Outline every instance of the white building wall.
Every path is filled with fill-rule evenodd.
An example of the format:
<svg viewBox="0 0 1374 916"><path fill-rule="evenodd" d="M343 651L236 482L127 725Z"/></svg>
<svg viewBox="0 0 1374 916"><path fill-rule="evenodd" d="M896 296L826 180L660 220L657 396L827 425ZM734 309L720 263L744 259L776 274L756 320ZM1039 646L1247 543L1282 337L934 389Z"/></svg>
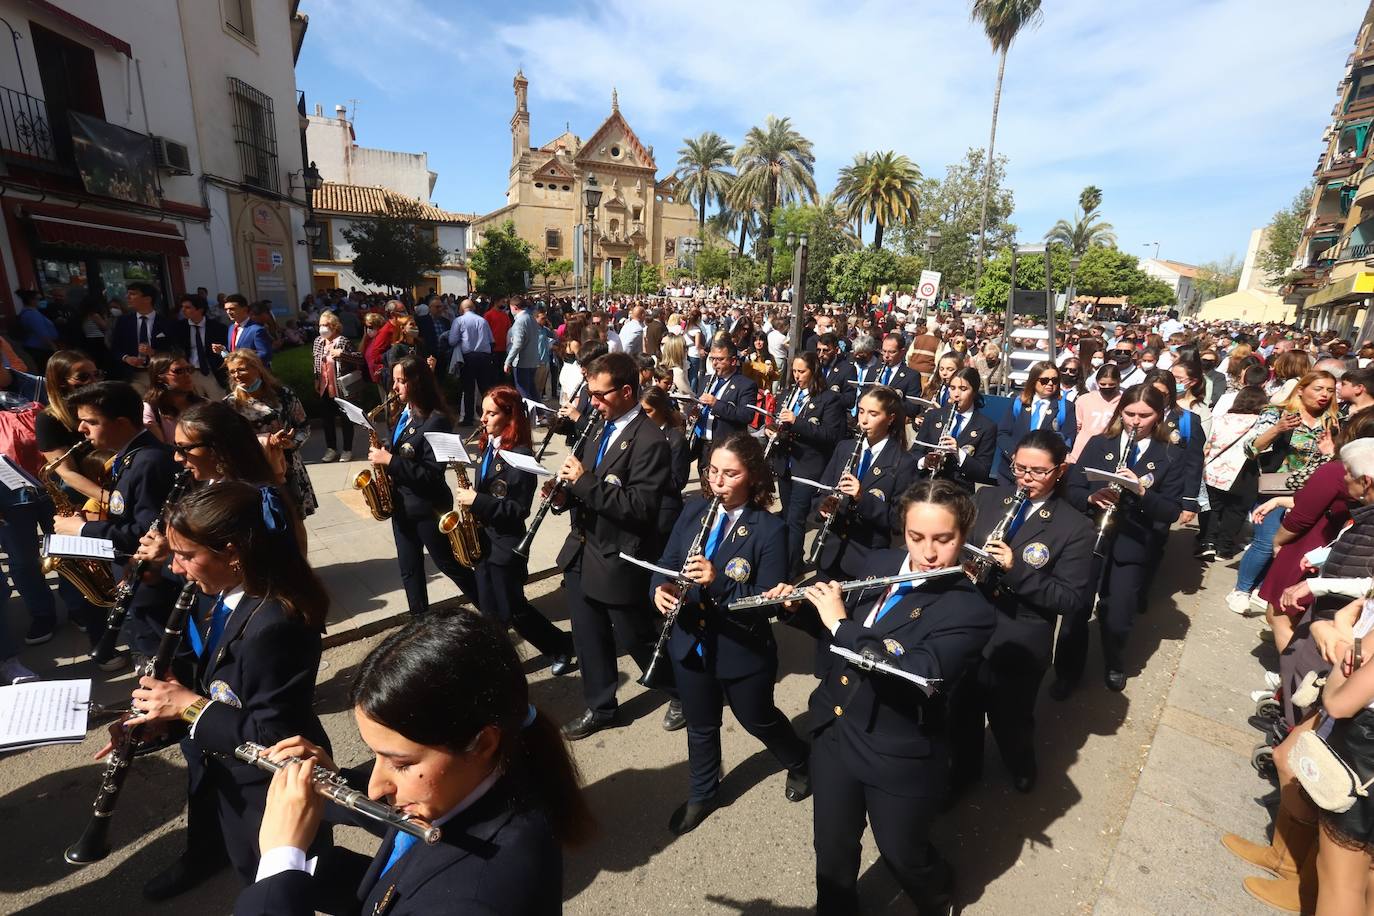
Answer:
<svg viewBox="0 0 1374 916"><path fill-rule="evenodd" d="M363 186L382 187L426 204L430 203L435 174L428 169L427 153L410 153L363 147L354 144L352 125L344 118L312 115L308 119L309 125L307 134L310 156L326 181Z"/></svg>

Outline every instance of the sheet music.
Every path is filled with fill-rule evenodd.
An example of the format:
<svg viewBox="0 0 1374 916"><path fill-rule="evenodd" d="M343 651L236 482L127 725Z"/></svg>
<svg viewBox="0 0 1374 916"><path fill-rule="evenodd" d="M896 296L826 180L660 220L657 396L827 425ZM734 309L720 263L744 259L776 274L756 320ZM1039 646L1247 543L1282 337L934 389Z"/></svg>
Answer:
<svg viewBox="0 0 1374 916"><path fill-rule="evenodd" d="M335 397L335 402L349 420L357 425L370 430L372 426L363 410L345 399Z"/></svg>
<svg viewBox="0 0 1374 916"><path fill-rule="evenodd" d="M51 534L43 536L43 556L74 557L113 561L115 557L114 546L112 540L103 538Z"/></svg>
<svg viewBox="0 0 1374 916"><path fill-rule="evenodd" d="M833 486L829 486L814 480L798 476L793 476L790 478L793 483L799 483L822 491L829 492L838 489Z"/></svg>
<svg viewBox="0 0 1374 916"><path fill-rule="evenodd" d="M620 558L650 571L661 574L672 580L677 580L679 576L679 570L672 570L641 560L623 552L619 553Z"/></svg>
<svg viewBox="0 0 1374 916"><path fill-rule="evenodd" d="M4 460L0 460L0 483L12 491L16 491L35 486L22 472L14 462L7 456L0 456Z"/></svg>
<svg viewBox="0 0 1374 916"><path fill-rule="evenodd" d="M40 681L0 687L0 750L12 751L49 744L81 742L86 736L91 686L91 679Z"/></svg>
<svg viewBox="0 0 1374 916"><path fill-rule="evenodd" d="M464 464L474 463L465 448L463 437L459 434L432 432L425 432L424 436L434 452L436 459L441 463L457 462Z"/></svg>
<svg viewBox="0 0 1374 916"><path fill-rule="evenodd" d="M538 476L553 476L553 472L540 465L532 456L499 448L498 453L512 466L516 468Z"/></svg>
<svg viewBox="0 0 1374 916"><path fill-rule="evenodd" d="M540 410L551 413L556 413L556 410L541 402L528 398L523 398L525 405L531 412Z"/></svg>
<svg viewBox="0 0 1374 916"><path fill-rule="evenodd" d="M936 401L913 395L906 395L905 398L907 401L911 401L923 406L928 409L938 408L939 406Z"/></svg>
<svg viewBox="0 0 1374 916"><path fill-rule="evenodd" d="M774 418L774 414L756 405L750 404L743 405L748 409L753 410L769 418Z"/></svg>
<svg viewBox="0 0 1374 916"><path fill-rule="evenodd" d="M1088 480L1105 484L1116 484L1136 495L1140 495L1145 491L1139 481L1109 472L1093 468L1085 468L1085 474Z"/></svg>

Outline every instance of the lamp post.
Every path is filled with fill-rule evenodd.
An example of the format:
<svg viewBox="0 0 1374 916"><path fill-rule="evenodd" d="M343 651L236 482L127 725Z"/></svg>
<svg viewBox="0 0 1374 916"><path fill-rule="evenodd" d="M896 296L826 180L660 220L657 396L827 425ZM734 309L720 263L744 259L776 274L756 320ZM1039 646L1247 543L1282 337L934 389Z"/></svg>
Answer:
<svg viewBox="0 0 1374 916"><path fill-rule="evenodd" d="M934 253L942 238L942 234L933 228L926 232L925 239L924 250L926 257L925 269L933 269L933 259ZM922 306L920 318L925 319L925 307ZM934 299L930 305L935 306Z"/></svg>
<svg viewBox="0 0 1374 916"><path fill-rule="evenodd" d="M1066 320L1070 317L1070 310L1076 298L1076 273L1081 263L1082 258L1079 254L1075 254L1070 257L1069 263L1071 271L1071 275L1068 290L1066 297Z"/></svg>
<svg viewBox="0 0 1374 916"><path fill-rule="evenodd" d="M589 173L584 191L584 201L587 212L587 219L589 236L588 255L588 294L589 308L594 302L593 286L595 278L595 260L594 255L596 232L595 224L596 214L602 195L594 175Z"/></svg>
<svg viewBox="0 0 1374 916"><path fill-rule="evenodd" d="M306 243L312 258L321 237L324 226L317 221L312 213L308 216L303 225L303 229L306 239Z"/></svg>
<svg viewBox="0 0 1374 916"><path fill-rule="evenodd" d="M801 352L802 342L803 307L806 296L805 286L808 256L808 235L802 232L796 240L798 244L794 250L788 355L785 365L782 369L782 387L790 387L792 375L791 366L793 358ZM790 233L788 239L789 246L794 242L794 236Z"/></svg>
<svg viewBox="0 0 1374 916"><path fill-rule="evenodd" d="M1160 242L1156 241L1152 242L1144 243L1143 247L1149 248L1152 244L1154 247L1154 259L1158 261L1159 255Z"/></svg>

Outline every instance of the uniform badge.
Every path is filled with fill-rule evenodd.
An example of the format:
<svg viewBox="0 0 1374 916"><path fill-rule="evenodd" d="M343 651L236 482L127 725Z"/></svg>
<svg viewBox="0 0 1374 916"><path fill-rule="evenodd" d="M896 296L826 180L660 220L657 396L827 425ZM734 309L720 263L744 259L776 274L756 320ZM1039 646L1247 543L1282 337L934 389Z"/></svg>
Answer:
<svg viewBox="0 0 1374 916"><path fill-rule="evenodd" d="M109 501L109 511L111 515L122 515L125 508L125 501L123 495L116 490L110 494Z"/></svg>
<svg viewBox="0 0 1374 916"><path fill-rule="evenodd" d="M504 498L507 494L508 490L508 486L505 480L498 479L492 482L490 489L491 495L497 498Z"/></svg>
<svg viewBox="0 0 1374 916"><path fill-rule="evenodd" d="M910 613L910 619L914 620L919 619L922 613L922 607L915 607Z"/></svg>
<svg viewBox="0 0 1374 916"><path fill-rule="evenodd" d="M1170 443L1175 445L1180 444L1181 438L1176 429L1170 432L1169 439Z"/></svg>
<svg viewBox="0 0 1374 916"><path fill-rule="evenodd" d="M503 465L499 462L493 465L492 472L495 473L499 473L503 470Z"/></svg>
<svg viewBox="0 0 1374 916"><path fill-rule="evenodd" d="M1144 489L1149 489L1152 485L1154 481L1154 474L1148 474L1138 480L1143 490Z"/></svg>
<svg viewBox="0 0 1374 916"><path fill-rule="evenodd" d="M959 450L967 456L971 456L975 450L972 445L965 445Z"/></svg>
<svg viewBox="0 0 1374 916"><path fill-rule="evenodd" d="M809 418L808 422L814 425L819 425L820 421L820 418L814 416Z"/></svg>
<svg viewBox="0 0 1374 916"><path fill-rule="evenodd" d="M415 451L413 445L410 443L405 443L400 447L400 452L403 456L412 457Z"/></svg>
<svg viewBox="0 0 1374 916"><path fill-rule="evenodd" d="M1050 518L1051 514L1049 510L1041 508L1038 513L1041 518L1046 519Z"/></svg>
<svg viewBox="0 0 1374 916"><path fill-rule="evenodd" d="M215 680L209 686L210 699L221 702L236 708L242 708L242 704L240 700L229 686L223 680Z"/></svg>
<svg viewBox="0 0 1374 916"><path fill-rule="evenodd" d="M740 525L735 532L736 536L742 538L747 536L749 532L747 527L743 525Z"/></svg>
<svg viewBox="0 0 1374 916"><path fill-rule="evenodd" d="M1037 569L1043 567L1049 558L1048 546L1040 542L1035 542L1028 545L1023 549L1022 556L1022 560L1030 566Z"/></svg>
<svg viewBox="0 0 1374 916"><path fill-rule="evenodd" d="M1147 470L1153 471L1155 468L1155 462L1147 462L1146 466Z"/></svg>
<svg viewBox="0 0 1374 916"><path fill-rule="evenodd" d="M747 581L750 575L752 570L748 561L740 557L734 557L726 563L724 571L726 576L735 581L743 583Z"/></svg>
<svg viewBox="0 0 1374 916"><path fill-rule="evenodd" d="M882 472L881 467L872 467L872 473L876 476L880 476Z"/></svg>
<svg viewBox="0 0 1374 916"><path fill-rule="evenodd" d="M885 501L885 495L883 491L876 489L870 491L872 495L876 498L881 501Z"/></svg>
<svg viewBox="0 0 1374 916"><path fill-rule="evenodd" d="M628 442L623 440L620 444L620 448L622 451L628 448Z"/></svg>
<svg viewBox="0 0 1374 916"><path fill-rule="evenodd" d="M617 486L622 486L621 480L615 474L609 474L603 479L608 483Z"/></svg>
<svg viewBox="0 0 1374 916"><path fill-rule="evenodd" d="M904 647L894 639L889 638L884 640L883 644L888 654L894 657L899 657L903 655L905 651Z"/></svg>
<svg viewBox="0 0 1374 916"><path fill-rule="evenodd" d="M969 433L970 438L977 438L979 435L978 431L974 430Z"/></svg>

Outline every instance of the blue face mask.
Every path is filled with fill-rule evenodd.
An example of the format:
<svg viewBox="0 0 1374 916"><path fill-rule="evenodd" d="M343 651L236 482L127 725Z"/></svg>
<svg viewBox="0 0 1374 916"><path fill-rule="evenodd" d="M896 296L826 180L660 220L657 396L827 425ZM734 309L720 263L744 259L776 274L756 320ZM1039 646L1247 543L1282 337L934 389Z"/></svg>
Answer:
<svg viewBox="0 0 1374 916"><path fill-rule="evenodd" d="M1185 393L1187 387L1185 383L1176 382L1176 393L1181 394Z"/></svg>
<svg viewBox="0 0 1374 916"><path fill-rule="evenodd" d="M262 387L263 383L263 379L260 377L250 385L241 386L244 390L250 393L254 393Z"/></svg>

